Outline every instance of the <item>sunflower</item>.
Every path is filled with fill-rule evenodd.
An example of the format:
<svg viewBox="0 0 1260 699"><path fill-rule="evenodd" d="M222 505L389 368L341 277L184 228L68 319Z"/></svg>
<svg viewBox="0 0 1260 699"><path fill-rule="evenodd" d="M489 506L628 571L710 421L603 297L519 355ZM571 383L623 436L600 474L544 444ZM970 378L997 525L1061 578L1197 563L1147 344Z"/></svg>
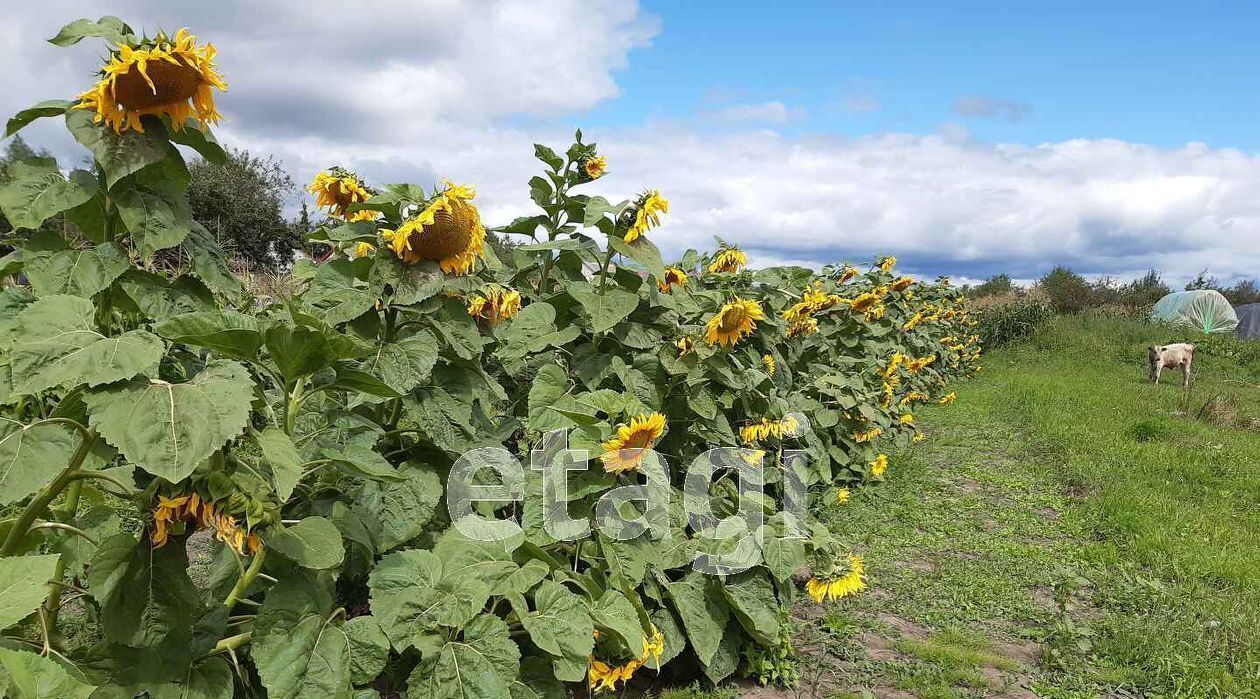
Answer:
<svg viewBox="0 0 1260 699"><path fill-rule="evenodd" d="M772 377L775 375L776 367L776 363L774 357L771 355L767 354L762 357L762 363L768 375Z"/></svg>
<svg viewBox="0 0 1260 699"><path fill-rule="evenodd" d="M858 270L852 267L846 266L842 271L838 280L839 283L843 284L858 275Z"/></svg>
<svg viewBox="0 0 1260 699"><path fill-rule="evenodd" d="M593 155L581 161L580 166L584 174L591 180L599 179L606 173L607 165L606 157L599 155Z"/></svg>
<svg viewBox="0 0 1260 699"><path fill-rule="evenodd" d="M315 195L317 208L326 208L330 216L348 221L369 221L379 217L379 212L367 210L351 212L347 209L352 205L365 202L374 194L356 174L337 165L317 174L306 190Z"/></svg>
<svg viewBox="0 0 1260 699"><path fill-rule="evenodd" d="M478 294L473 297L467 308L468 315L472 316L480 323L487 323L491 326L496 326L502 322L517 315L521 309L521 297L518 291L497 285L488 285Z"/></svg>
<svg viewBox="0 0 1260 699"><path fill-rule="evenodd" d="M904 407L907 405L917 401L924 401L930 398L929 394L917 391L912 391L901 399L898 403L899 407Z"/></svg>
<svg viewBox="0 0 1260 699"><path fill-rule="evenodd" d="M665 269L665 274L664 278L658 281L658 287L660 291L668 293L675 286L682 287L686 285L688 280L688 276L683 270L676 267L670 267Z"/></svg>
<svg viewBox="0 0 1260 699"><path fill-rule="evenodd" d="M657 411L649 414L642 414L633 418L628 425L622 425L617 428L617 436L602 443L605 453L601 456L606 472L619 474L638 469L647 453L653 446L655 442L663 433L666 426L665 416Z"/></svg>
<svg viewBox="0 0 1260 699"><path fill-rule="evenodd" d="M867 292L859 295L850 301L850 308L856 313L866 313L879 303L879 296L872 292Z"/></svg>
<svg viewBox="0 0 1260 699"><path fill-rule="evenodd" d="M745 335L750 334L756 329L756 321L766 318L763 309L757 301L737 298L733 301L725 304L717 314L707 321L705 339L708 344L732 347Z"/></svg>
<svg viewBox="0 0 1260 699"><path fill-rule="evenodd" d="M819 325L817 319L813 318L807 318L791 323L787 329L787 336L790 338L799 335L807 336L817 333L819 329Z"/></svg>
<svg viewBox="0 0 1260 699"><path fill-rule="evenodd" d="M888 364L883 372L883 376L886 378L892 377L896 372L899 366L906 362L907 357L899 352L895 352L890 358Z"/></svg>
<svg viewBox="0 0 1260 699"><path fill-rule="evenodd" d="M855 432L853 436L855 441L861 443L870 441L881 435L884 431L878 426L876 426L864 432Z"/></svg>
<svg viewBox="0 0 1260 699"><path fill-rule="evenodd" d="M955 402L956 398L956 393L952 392L940 398L937 402L941 405L949 405Z"/></svg>
<svg viewBox="0 0 1260 699"><path fill-rule="evenodd" d="M191 116L204 128L219 121L220 116L215 107L213 89L226 90L227 86L214 63L216 51L212 44L196 46L196 37L182 28L173 38L161 33L157 38L117 46L100 70L101 77L93 87L79 96L78 108L94 110L96 123L104 122L117 133L130 129L143 133L142 115L168 116L172 130L182 131Z"/></svg>
<svg viewBox="0 0 1260 699"><path fill-rule="evenodd" d="M640 196L628 213L629 226L623 238L626 243L631 243L647 233L651 229L660 225L660 215L669 212L669 202L660 196L659 190L649 190Z"/></svg>
<svg viewBox="0 0 1260 699"><path fill-rule="evenodd" d="M837 504L846 504L851 499L851 492L849 488L842 487L837 489L836 494L836 498Z"/></svg>
<svg viewBox="0 0 1260 699"><path fill-rule="evenodd" d="M436 260L444 272L462 275L470 271L478 258L483 254L486 232L477 209L471 202L476 192L468 186L456 185L447 181L443 192L434 197L420 213L406 220L395 230L381 230L382 237L397 257L406 264L411 265L426 260Z"/></svg>
<svg viewBox="0 0 1260 699"><path fill-rule="evenodd" d="M906 425L913 425L915 420L913 413L906 412L899 416L898 420L899 424Z"/></svg>
<svg viewBox="0 0 1260 699"><path fill-rule="evenodd" d="M917 358L910 361L906 364L907 369L912 373L916 373L935 361L937 357L934 355L928 355L928 356Z"/></svg>
<svg viewBox="0 0 1260 699"><path fill-rule="evenodd" d="M807 592L814 602L821 603L825 600L832 601L857 593L866 587L864 579L864 563L858 555L850 554L847 558L846 566L834 565L830 573L824 576L811 578L806 584Z"/></svg>
<svg viewBox="0 0 1260 699"><path fill-rule="evenodd" d="M710 265L709 272L714 273L739 273L747 263L747 256L743 251L737 248L726 247L719 252Z"/></svg>
<svg viewBox="0 0 1260 699"><path fill-rule="evenodd" d="M885 272L890 272L895 267L897 260L895 257L890 255L884 258L879 264L880 269Z"/></svg>
<svg viewBox="0 0 1260 699"><path fill-rule="evenodd" d="M897 291L902 291L909 287L914 281L912 277L906 276L902 276L893 282L891 286L892 290Z"/></svg>
<svg viewBox="0 0 1260 699"><path fill-rule="evenodd" d="M354 247L352 251L351 257L357 259L371 256L376 251L376 246L366 242L358 242Z"/></svg>
<svg viewBox="0 0 1260 699"><path fill-rule="evenodd" d="M923 321L924 317L921 312L916 312L912 317L903 324L902 329L905 332L911 332L919 323Z"/></svg>
<svg viewBox="0 0 1260 699"><path fill-rule="evenodd" d="M680 359L695 352L694 341L689 337L683 337L674 341L674 345L678 350Z"/></svg>
<svg viewBox="0 0 1260 699"><path fill-rule="evenodd" d="M872 476L880 477L885 472L888 466L888 460L887 456L883 454L879 454L874 461L870 462L870 472Z"/></svg>
<svg viewBox="0 0 1260 699"><path fill-rule="evenodd" d="M779 420L770 420L764 417L758 423L752 423L741 428L741 437L746 444L752 445L769 438L782 439L798 436L799 423L794 416L789 415Z"/></svg>
<svg viewBox="0 0 1260 699"><path fill-rule="evenodd" d="M659 667L660 662L660 658L664 651L664 635L655 625L651 625L652 631L651 635L645 635L643 643L643 653L640 659L645 664L650 657Z"/></svg>

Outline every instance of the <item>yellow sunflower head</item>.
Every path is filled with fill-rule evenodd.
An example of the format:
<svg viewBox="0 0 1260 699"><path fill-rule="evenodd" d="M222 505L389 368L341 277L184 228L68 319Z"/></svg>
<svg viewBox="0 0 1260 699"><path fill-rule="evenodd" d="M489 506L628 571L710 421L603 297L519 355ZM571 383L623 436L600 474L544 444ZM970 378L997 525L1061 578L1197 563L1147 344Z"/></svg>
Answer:
<svg viewBox="0 0 1260 699"><path fill-rule="evenodd" d="M216 51L212 44L197 46L195 37L182 28L173 38L161 33L156 39L146 39L114 47L100 71L101 77L93 87L79 96L78 108L94 110L96 123L104 122L117 133L130 129L143 133L142 116L169 117L171 128L181 132L190 116L204 127L218 122L220 116L215 107L213 89L226 90L227 86L214 63Z"/></svg>
<svg viewBox="0 0 1260 699"><path fill-rule="evenodd" d="M682 269L675 267L670 267L665 269L665 274L664 278L658 281L658 287L660 291L668 293L675 286L682 287L686 285L688 280L688 276Z"/></svg>
<svg viewBox="0 0 1260 699"><path fill-rule="evenodd" d="M892 283L891 288L895 291L902 291L909 287L914 281L912 277L907 276L903 276Z"/></svg>
<svg viewBox="0 0 1260 699"><path fill-rule="evenodd" d="M883 272L890 272L895 267L897 260L895 257L890 255L882 259L878 266Z"/></svg>
<svg viewBox="0 0 1260 699"><path fill-rule="evenodd" d="M623 215L628 224L626 232L623 237L625 242L630 243L645 235L648 231L660 225L660 216L669 212L669 202L663 198L657 190L649 190L640 196L636 201Z"/></svg>
<svg viewBox="0 0 1260 699"><path fill-rule="evenodd" d="M956 399L956 392L952 392L947 394L939 399L938 403L942 405L949 405L953 403Z"/></svg>
<svg viewBox="0 0 1260 699"><path fill-rule="evenodd" d="M870 472L872 476L879 477L885 472L888 466L888 460L887 456L883 454L879 454L875 460L870 463Z"/></svg>
<svg viewBox="0 0 1260 699"><path fill-rule="evenodd" d="M364 258L372 255L375 251L376 247L370 243L364 242L359 242L353 248L351 256L354 259Z"/></svg>
<svg viewBox="0 0 1260 699"><path fill-rule="evenodd" d="M339 166L335 166L317 174L306 190L315 195L317 207L326 209L329 215L347 221L363 221L374 220L380 212L366 210L350 212L349 206L367 201L374 194L355 173Z"/></svg>
<svg viewBox="0 0 1260 699"><path fill-rule="evenodd" d="M382 236L396 256L404 263L410 265L426 260L437 261L444 272L460 275L467 274L483 253L486 235L478 210L472 202L475 192L472 188L448 182L444 191L434 197L420 213L406 220L395 230L381 230Z"/></svg>
<svg viewBox="0 0 1260 699"><path fill-rule="evenodd" d="M838 282L842 284L854 278L859 273L857 269L849 266L845 266L840 275Z"/></svg>
<svg viewBox="0 0 1260 699"><path fill-rule="evenodd" d="M466 311L480 323L496 326L502 322L517 315L521 309L521 297L519 292L515 290L496 285L491 285L486 287L478 294L473 297Z"/></svg>
<svg viewBox="0 0 1260 699"><path fill-rule="evenodd" d="M674 344L679 352L679 359L695 352L694 341L689 337L685 336L675 340Z"/></svg>
<svg viewBox="0 0 1260 699"><path fill-rule="evenodd" d="M747 263L747 256L743 251L737 248L727 247L719 251L708 269L712 273L739 273Z"/></svg>
<svg viewBox="0 0 1260 699"><path fill-rule="evenodd" d="M789 338L799 336L807 336L817 333L819 329L819 324L816 318L808 317L791 323L787 329L787 335Z"/></svg>
<svg viewBox="0 0 1260 699"><path fill-rule="evenodd" d="M851 492L849 488L842 487L837 489L836 494L836 498L837 504L846 504L851 499Z"/></svg>
<svg viewBox="0 0 1260 699"><path fill-rule="evenodd" d="M872 292L868 292L859 295L850 301L849 305L854 313L866 313L878 304L879 296Z"/></svg>
<svg viewBox="0 0 1260 699"><path fill-rule="evenodd" d="M663 433L666 426L665 416L657 412L635 416L629 423L618 427L616 436L601 444L605 451L601 458L607 472L618 474L639 469L647 453Z"/></svg>
<svg viewBox="0 0 1260 699"><path fill-rule="evenodd" d="M762 364L768 375L772 377L775 375L776 367L776 363L774 357L771 355L767 354L762 356Z"/></svg>
<svg viewBox="0 0 1260 699"><path fill-rule="evenodd" d="M756 322L765 318L764 310L757 301L737 298L722 307L720 311L707 322L705 339L708 344L733 347L740 338L753 332L756 327Z"/></svg>
<svg viewBox="0 0 1260 699"><path fill-rule="evenodd" d="M817 574L806 583L806 590L812 600L816 603L836 600L859 592L866 587L864 576L864 564L861 558L851 553L846 560L833 563L825 573Z"/></svg>
<svg viewBox="0 0 1260 699"><path fill-rule="evenodd" d="M579 163L582 171L589 180L593 180L598 179L606 173L607 167L607 162L605 157L601 155L593 155L584 159Z"/></svg>

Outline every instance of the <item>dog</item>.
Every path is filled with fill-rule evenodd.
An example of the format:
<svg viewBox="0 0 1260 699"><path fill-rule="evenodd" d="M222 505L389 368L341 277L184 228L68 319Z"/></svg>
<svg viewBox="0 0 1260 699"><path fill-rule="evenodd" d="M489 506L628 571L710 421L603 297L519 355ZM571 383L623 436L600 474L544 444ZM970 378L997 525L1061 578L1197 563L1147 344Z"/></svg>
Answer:
<svg viewBox="0 0 1260 699"><path fill-rule="evenodd" d="M1183 374L1182 388L1189 386L1191 367L1194 357L1195 345L1188 343L1176 343L1160 346L1151 345L1148 349L1148 356L1150 372L1150 377L1153 383L1158 384L1162 369L1181 367Z"/></svg>

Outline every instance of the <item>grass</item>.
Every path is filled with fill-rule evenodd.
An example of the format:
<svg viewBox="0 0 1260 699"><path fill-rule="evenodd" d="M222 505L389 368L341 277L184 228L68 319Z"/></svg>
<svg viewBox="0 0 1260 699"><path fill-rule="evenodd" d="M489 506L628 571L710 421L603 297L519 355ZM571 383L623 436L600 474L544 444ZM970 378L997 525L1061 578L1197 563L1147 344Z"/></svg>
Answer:
<svg viewBox="0 0 1260 699"><path fill-rule="evenodd" d="M821 657L803 660L831 678L813 683L835 696L950 697L993 696L1093 697L1239 697L1260 695L1260 420L1260 388L1247 353L1207 351L1196 358L1196 378L1188 393L1175 380L1156 386L1146 383L1145 345L1187 339L1141 322L1106 318L1062 317L1028 343L988 353L980 378L959 386L956 405L920 411L930 439L894 459L883 485L859 489L848 505L826 505L825 522L866 557L872 591L825 610L797 609L809 621L798 625Z"/></svg>

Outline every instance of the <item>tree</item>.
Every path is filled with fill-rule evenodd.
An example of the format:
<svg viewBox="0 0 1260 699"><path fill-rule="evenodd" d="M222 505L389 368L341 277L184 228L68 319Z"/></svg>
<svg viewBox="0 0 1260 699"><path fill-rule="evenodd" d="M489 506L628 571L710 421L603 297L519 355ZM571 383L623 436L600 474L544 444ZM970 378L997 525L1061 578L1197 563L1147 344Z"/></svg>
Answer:
<svg viewBox="0 0 1260 699"><path fill-rule="evenodd" d="M1172 291L1162 279L1158 270L1151 269L1143 276L1122 286L1119 293L1121 303L1132 308L1145 308L1153 305L1164 296Z"/></svg>
<svg viewBox="0 0 1260 699"><path fill-rule="evenodd" d="M9 143L0 159L0 183L4 183L8 178L7 172L10 165L15 162L37 158L52 158L51 153L45 149L37 150L29 145L20 135L15 135ZM61 230L63 218L60 214L44 222L40 229ZM5 216L0 211L0 235L8 235L13 231L13 227Z"/></svg>
<svg viewBox="0 0 1260 699"><path fill-rule="evenodd" d="M1204 269L1193 279L1184 286L1185 290L1220 290L1220 284L1216 277L1208 274L1208 270Z"/></svg>
<svg viewBox="0 0 1260 699"><path fill-rule="evenodd" d="M244 150L229 150L227 162L219 165L202 160L194 162L190 167L189 199L193 217L215 236L228 253L254 270L275 271L289 265L295 252L304 246L309 226L309 216L305 224L288 222L283 215L284 202L296 192L293 181L272 156L257 157Z"/></svg>
<svg viewBox="0 0 1260 699"><path fill-rule="evenodd" d="M1062 313L1077 313L1089 306L1091 301L1091 289L1089 284L1083 277L1064 266L1056 266L1037 283L1047 297L1056 311Z"/></svg>
<svg viewBox="0 0 1260 699"><path fill-rule="evenodd" d="M987 296L1002 295L1012 292L1013 286L1011 279L1008 274L999 274L990 277L984 282L976 286L972 291L972 295L977 298Z"/></svg>
<svg viewBox="0 0 1260 699"><path fill-rule="evenodd" d="M1222 290L1222 292L1233 306L1238 306L1256 303L1260 303L1260 291L1255 280L1248 279L1236 282L1232 287Z"/></svg>

